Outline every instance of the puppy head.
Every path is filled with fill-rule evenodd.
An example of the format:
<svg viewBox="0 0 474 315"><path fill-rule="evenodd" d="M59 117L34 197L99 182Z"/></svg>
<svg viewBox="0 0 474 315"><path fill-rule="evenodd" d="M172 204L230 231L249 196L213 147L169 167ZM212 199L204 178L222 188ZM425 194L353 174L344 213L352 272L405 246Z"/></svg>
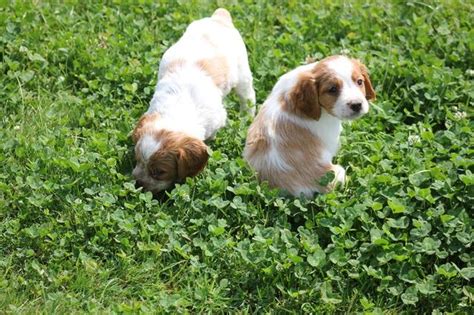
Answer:
<svg viewBox="0 0 474 315"><path fill-rule="evenodd" d="M183 181L187 177L194 176L201 172L208 160L207 147L203 141L189 136L184 133L164 130L148 130L137 139L135 149L137 164L132 173L137 182L137 184L154 193L161 191L169 187L174 183Z"/></svg>
<svg viewBox="0 0 474 315"><path fill-rule="evenodd" d="M298 80L288 95L288 103L287 110L291 111L300 116L319 120L321 113L321 108L323 108L330 114L340 119L355 119L367 113L369 109L369 105L368 100L375 100L375 94L366 67L362 63L357 60L348 58L344 56L333 56L322 60L306 71L300 74Z"/></svg>

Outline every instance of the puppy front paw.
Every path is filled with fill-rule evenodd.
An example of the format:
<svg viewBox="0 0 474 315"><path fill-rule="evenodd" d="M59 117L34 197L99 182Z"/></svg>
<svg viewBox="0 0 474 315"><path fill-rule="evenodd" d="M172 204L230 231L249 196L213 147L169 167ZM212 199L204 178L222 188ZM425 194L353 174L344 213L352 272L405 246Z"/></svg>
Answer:
<svg viewBox="0 0 474 315"><path fill-rule="evenodd" d="M333 170L335 173L335 181L339 182L342 184L346 183L345 182L345 174L346 174L345 170L342 166L338 165L333 165Z"/></svg>

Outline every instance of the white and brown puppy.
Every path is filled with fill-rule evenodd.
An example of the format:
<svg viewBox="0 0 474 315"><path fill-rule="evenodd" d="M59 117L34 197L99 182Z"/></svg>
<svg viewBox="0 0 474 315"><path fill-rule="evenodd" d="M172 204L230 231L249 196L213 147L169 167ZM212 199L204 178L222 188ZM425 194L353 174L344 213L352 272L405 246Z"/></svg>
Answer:
<svg viewBox="0 0 474 315"><path fill-rule="evenodd" d="M214 137L219 128L225 126L227 113L223 105L223 99L234 87L240 99L242 109L254 114L255 94L252 84L252 76L248 63L247 53L243 40L232 22L232 18L226 9L217 9L211 17L192 22L178 42L168 49L163 56L159 67L158 82L148 110L141 118L133 133L137 164L133 171L133 175L139 185L150 191L155 192L165 189L189 176L196 176L205 166L208 159L207 147L203 141Z"/></svg>
<svg viewBox="0 0 474 315"><path fill-rule="evenodd" d="M342 56L332 56L318 62L301 66L283 75L278 81L249 129L244 153L244 157L257 172L260 180L268 181L270 186L283 189L296 196L300 195L311 196L316 192L326 192L334 188L334 182L325 187L319 184L320 179L331 170L335 172L336 180L343 183L345 179L345 170L339 165L333 165L332 160L339 148L339 137L342 130L341 121L355 119L367 113L369 109L368 101L376 98L366 67L357 60Z"/></svg>

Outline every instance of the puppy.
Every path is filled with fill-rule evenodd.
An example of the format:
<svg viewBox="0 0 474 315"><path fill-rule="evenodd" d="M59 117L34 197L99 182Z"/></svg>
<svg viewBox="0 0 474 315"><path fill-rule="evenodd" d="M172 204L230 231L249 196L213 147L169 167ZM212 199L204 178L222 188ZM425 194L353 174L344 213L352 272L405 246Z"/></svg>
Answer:
<svg viewBox="0 0 474 315"><path fill-rule="evenodd" d="M336 181L343 183L345 179L345 171L341 166L332 164L332 160L339 147L339 138L342 128L341 121L357 119L369 111L369 101L376 98L366 67L357 60L342 56L332 56L317 62L299 67L282 76L277 82L248 131L244 157L257 172L260 180L268 181L270 186L283 189L295 196L303 195L308 197L317 192L326 193L334 187L335 181L326 186L320 184L321 178L330 171L334 171Z"/></svg>
<svg viewBox="0 0 474 315"><path fill-rule="evenodd" d="M135 152L137 164L132 172L137 184L154 193L170 187L173 183L183 181L186 177L197 175L206 165L208 158L207 147L203 141L214 137L219 128L225 126L227 113L223 105L223 99L234 87L240 100L241 111L248 111L253 115L254 111L255 95L245 45L238 31L233 25L231 16L227 10L221 8L216 10L211 17L192 22L187 28L183 36L164 53L159 67L158 82L148 110L141 118L133 132L132 138L135 144Z"/></svg>

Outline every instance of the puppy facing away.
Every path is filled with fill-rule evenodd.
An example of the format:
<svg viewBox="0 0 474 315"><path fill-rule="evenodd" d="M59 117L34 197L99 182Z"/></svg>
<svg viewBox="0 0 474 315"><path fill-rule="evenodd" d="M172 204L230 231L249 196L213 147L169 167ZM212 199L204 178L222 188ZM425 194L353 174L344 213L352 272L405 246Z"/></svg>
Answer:
<svg viewBox="0 0 474 315"><path fill-rule="evenodd" d="M295 196L303 195L310 198L315 192L325 193L334 188L335 181L326 186L320 185L320 179L330 171L334 171L336 181L343 183L345 179L345 170L339 165L333 165L332 160L339 148L339 138L342 128L341 121L357 119L369 111L369 101L376 98L366 67L357 60L342 56L331 56L318 62L300 66L282 76L278 81L257 115L248 132L244 153L244 157L257 173L260 180L268 181L270 186L283 189Z"/></svg>
<svg viewBox="0 0 474 315"><path fill-rule="evenodd" d="M208 159L207 146L203 141L214 137L219 128L225 126L227 113L223 105L223 98L234 88L239 97L242 111L248 111L254 115L255 94L252 83L252 76L248 63L247 53L243 40L233 24L231 16L227 10L220 8L210 17L195 21L190 24L181 38L164 53L159 67L158 82L148 110L141 118L133 132L132 138L135 144L135 152L137 164L132 172L137 184L154 193L170 187L174 183L182 181L187 177L197 175L205 166Z"/></svg>

